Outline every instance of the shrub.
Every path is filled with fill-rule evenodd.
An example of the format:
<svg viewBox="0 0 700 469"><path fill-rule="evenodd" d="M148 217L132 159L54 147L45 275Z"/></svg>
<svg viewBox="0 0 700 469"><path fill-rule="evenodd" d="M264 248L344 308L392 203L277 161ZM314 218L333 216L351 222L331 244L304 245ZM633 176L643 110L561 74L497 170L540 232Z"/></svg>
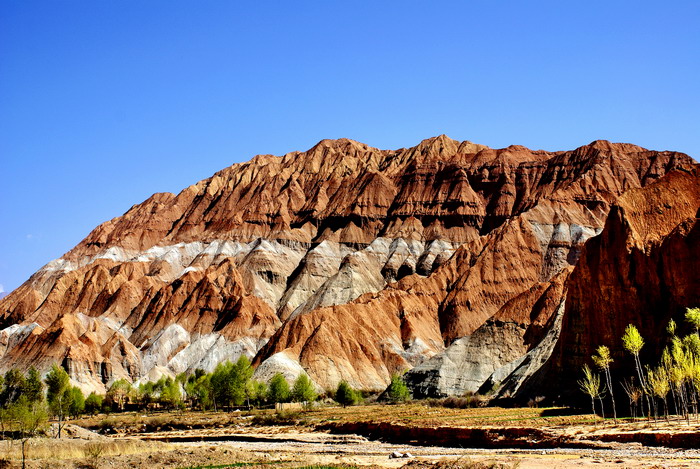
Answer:
<svg viewBox="0 0 700 469"><path fill-rule="evenodd" d="M394 374L391 379L391 382L388 389L388 397L390 401L394 403L403 402L409 399L410 395L409 390L406 384L401 376Z"/></svg>
<svg viewBox="0 0 700 469"><path fill-rule="evenodd" d="M92 392L85 401L85 412L89 414L95 415L101 411L103 404L103 397Z"/></svg>
<svg viewBox="0 0 700 469"><path fill-rule="evenodd" d="M348 405L353 405L357 402L358 398L357 394L344 379L339 384L335 394L335 400L344 407Z"/></svg>

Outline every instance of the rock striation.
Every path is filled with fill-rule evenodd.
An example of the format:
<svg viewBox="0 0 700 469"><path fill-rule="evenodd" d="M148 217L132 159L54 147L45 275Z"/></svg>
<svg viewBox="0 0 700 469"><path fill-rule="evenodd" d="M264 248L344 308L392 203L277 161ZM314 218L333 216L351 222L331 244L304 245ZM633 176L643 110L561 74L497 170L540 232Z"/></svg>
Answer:
<svg viewBox="0 0 700 469"><path fill-rule="evenodd" d="M472 391L516 368L517 361L538 347L556 323L569 274L581 255L585 242L602 231L611 208L624 192L650 185L673 170L690 171L695 162L682 153L650 151L637 146L598 141L571 151L547 152L512 146L501 150L438 136L407 149L381 150L347 139L321 141L307 152L293 152L281 157L263 155L225 169L175 195L159 193L95 229L70 252L48 264L0 302L0 369L31 364L44 368L55 362L64 363L76 384L99 391L118 377L134 380L202 368L210 370L220 361L248 354L262 379L280 370L290 378L306 371L319 388L331 388L342 378L357 388L384 389L392 374L412 368L416 392L433 395Z"/></svg>
<svg viewBox="0 0 700 469"><path fill-rule="evenodd" d="M640 354L646 364L656 364L667 341L666 326L671 318L677 323L681 336L691 331L684 320L685 308L700 306L700 170L697 166L690 172L672 172L654 184L625 193L611 211L602 234L587 242L577 265L569 278L565 312L560 339L548 367L532 379L535 387L541 379L558 384L555 389L576 397L575 384L584 363L592 363L590 358L600 344L608 346L615 361L611 367L614 374L626 378L634 365L630 356L623 350L621 338L628 323L635 325L647 342Z"/></svg>

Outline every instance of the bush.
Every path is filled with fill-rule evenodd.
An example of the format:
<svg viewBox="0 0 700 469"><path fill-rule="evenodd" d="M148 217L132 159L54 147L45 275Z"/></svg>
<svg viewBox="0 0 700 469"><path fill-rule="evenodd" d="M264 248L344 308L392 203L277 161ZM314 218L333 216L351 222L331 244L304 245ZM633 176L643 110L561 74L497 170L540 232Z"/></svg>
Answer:
<svg viewBox="0 0 700 469"><path fill-rule="evenodd" d="M303 425L307 423L306 420L301 419L301 413L297 411L282 411L269 414L256 415L252 420L253 425L267 426L284 425Z"/></svg>
<svg viewBox="0 0 700 469"><path fill-rule="evenodd" d="M352 389L348 383L344 380L339 383L339 384L335 394L335 400L344 407L349 405L353 405L357 402L358 398L356 391Z"/></svg>
<svg viewBox="0 0 700 469"><path fill-rule="evenodd" d="M85 401L85 412L89 414L95 415L101 411L103 404L103 400L102 396L98 395L93 392L89 395Z"/></svg>
<svg viewBox="0 0 700 469"><path fill-rule="evenodd" d="M391 379L391 382L388 389L388 397L390 401L394 403L403 402L409 399L410 395L409 390L406 384L401 376L394 374Z"/></svg>

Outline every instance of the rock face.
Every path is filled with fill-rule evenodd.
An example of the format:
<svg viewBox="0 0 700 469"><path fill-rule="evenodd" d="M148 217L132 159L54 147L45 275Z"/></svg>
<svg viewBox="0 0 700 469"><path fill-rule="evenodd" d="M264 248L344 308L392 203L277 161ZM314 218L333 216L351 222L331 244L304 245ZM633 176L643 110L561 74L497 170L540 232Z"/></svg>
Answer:
<svg viewBox="0 0 700 469"><path fill-rule="evenodd" d="M666 343L666 327L670 318L675 320L682 335L690 331L684 320L685 308L700 305L700 181L700 168L688 172L672 172L656 183L642 189L631 190L622 196L612 210L601 235L587 242L579 262L569 279L565 313L560 340L544 379L560 385L555 388L576 395L576 380L580 378L581 365L592 362L590 358L600 344L608 346L615 360L612 372L620 378L630 376L634 365L629 355L623 351L621 338L628 323L635 325L646 340L641 359L648 364L656 364Z"/></svg>
<svg viewBox="0 0 700 469"><path fill-rule="evenodd" d="M356 388L383 389L393 373L419 366L415 388L430 395L476 389L488 379L500 376L550 334L572 265L576 264L585 241L602 230L612 204L626 191L648 185L675 169L691 169L694 161L681 153L648 151L638 146L597 141L572 151L547 153L514 146L497 150L440 136L408 149L380 150L349 140L322 141L307 152L294 152L280 157L261 155L223 170L177 194L156 194L119 217L102 224L66 255L46 265L0 303L0 369L33 364L46 369L52 362L64 362L75 382L98 391L116 378L136 379L214 366L221 360L253 356L259 378L281 371L291 378L305 370L320 388L330 388L343 378Z"/></svg>

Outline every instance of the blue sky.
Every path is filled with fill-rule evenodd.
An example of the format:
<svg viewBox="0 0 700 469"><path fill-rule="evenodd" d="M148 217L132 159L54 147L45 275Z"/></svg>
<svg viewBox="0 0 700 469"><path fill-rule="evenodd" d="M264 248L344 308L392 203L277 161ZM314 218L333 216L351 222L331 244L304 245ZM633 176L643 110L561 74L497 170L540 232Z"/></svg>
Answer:
<svg viewBox="0 0 700 469"><path fill-rule="evenodd" d="M347 137L381 148L406 147L439 133L496 147L518 144L549 150L571 149L597 139L631 142L653 149L684 151L697 159L700 154L700 2L445 1L295 2L173 1L56 1L4 0L0 6L0 290L13 290L45 263L64 254L101 222L119 215L154 192L176 192L222 168L261 153L277 154L307 149L323 138Z"/></svg>

